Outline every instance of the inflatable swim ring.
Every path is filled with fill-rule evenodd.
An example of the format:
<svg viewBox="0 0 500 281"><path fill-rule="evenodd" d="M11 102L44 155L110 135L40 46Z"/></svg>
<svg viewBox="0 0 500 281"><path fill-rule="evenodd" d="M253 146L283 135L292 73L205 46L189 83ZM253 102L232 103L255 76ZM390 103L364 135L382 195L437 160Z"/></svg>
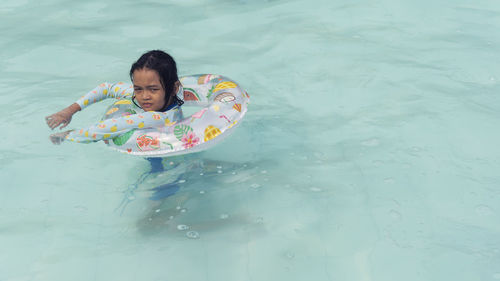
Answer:
<svg viewBox="0 0 500 281"><path fill-rule="evenodd" d="M121 152L133 155L152 157L162 157L178 155L196 152L209 148L230 135L239 124L247 111L249 100L249 95L239 87L237 83L223 76L211 74L186 76L179 78L184 90L178 92L178 96L185 102L183 106L194 106L202 108L195 113L176 122L171 122L166 118L164 126L154 127L147 127L146 123L144 128L131 130L112 139L105 140L108 146ZM125 118L129 115L136 114L135 107L129 99L123 99L117 101L106 110L102 119L119 118Z"/></svg>

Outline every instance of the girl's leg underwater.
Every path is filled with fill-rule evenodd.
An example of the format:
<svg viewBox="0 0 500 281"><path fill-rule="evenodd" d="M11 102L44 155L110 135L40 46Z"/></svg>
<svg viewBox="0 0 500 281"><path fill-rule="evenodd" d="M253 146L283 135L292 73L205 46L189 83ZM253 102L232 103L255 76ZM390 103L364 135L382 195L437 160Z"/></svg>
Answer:
<svg viewBox="0 0 500 281"><path fill-rule="evenodd" d="M150 173L153 173L160 172L164 171L164 168L162 162L163 159L161 158L145 158L150 162L151 166L151 170Z"/></svg>
<svg viewBox="0 0 500 281"><path fill-rule="evenodd" d="M169 183L158 186L151 189L151 190L155 192L151 195L150 199L153 200L160 200L173 195L180 189L180 186L177 184L178 178L173 182ZM164 167L162 163L163 158L145 158L150 162L151 166L151 169L150 174L161 172L165 171Z"/></svg>

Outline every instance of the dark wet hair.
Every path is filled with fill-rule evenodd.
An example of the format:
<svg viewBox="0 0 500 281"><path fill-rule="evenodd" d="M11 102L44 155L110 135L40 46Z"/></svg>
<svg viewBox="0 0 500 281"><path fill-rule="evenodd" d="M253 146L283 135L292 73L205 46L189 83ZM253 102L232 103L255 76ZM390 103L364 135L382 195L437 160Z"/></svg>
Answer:
<svg viewBox="0 0 500 281"><path fill-rule="evenodd" d="M177 103L179 106L183 104L183 101L177 97L175 90L175 84L179 79L177 73L177 69L175 61L170 55L163 51L159 50L153 50L145 53L134 63L133 63L129 73L131 81L133 81L133 74L135 70L146 68L156 71L158 74L166 95L165 97L166 103L160 111L164 111L166 110L171 96L174 95L173 103Z"/></svg>

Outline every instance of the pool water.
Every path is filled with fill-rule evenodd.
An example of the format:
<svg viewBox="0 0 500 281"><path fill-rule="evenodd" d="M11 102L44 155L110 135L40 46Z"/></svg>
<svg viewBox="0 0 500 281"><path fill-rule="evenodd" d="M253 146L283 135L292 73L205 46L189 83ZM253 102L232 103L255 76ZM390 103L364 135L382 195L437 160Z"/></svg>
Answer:
<svg viewBox="0 0 500 281"><path fill-rule="evenodd" d="M349 280L465 280L500 280L500 130L500 77L499 52L500 4L492 0L418 1L235 0L67 1L3 0L0 4L0 106L2 130L0 141L0 281L176 280ZM180 74L211 73L223 74L239 82L252 98L246 119L231 137L206 152L163 160L168 171L142 176L150 170L148 161L115 152L100 143L87 145L70 143L54 146L49 142L44 117L59 110L102 82L128 82L129 67L143 52L161 48L176 57ZM98 119L110 102L103 102L75 115L69 128L81 128ZM154 187L174 183L180 188L173 196L161 197Z"/></svg>

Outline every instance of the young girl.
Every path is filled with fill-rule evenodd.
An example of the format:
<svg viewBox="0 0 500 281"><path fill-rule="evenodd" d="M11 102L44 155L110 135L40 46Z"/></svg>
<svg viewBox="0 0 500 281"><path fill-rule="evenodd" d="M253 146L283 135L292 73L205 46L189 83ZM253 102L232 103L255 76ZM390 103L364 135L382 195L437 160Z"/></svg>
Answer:
<svg viewBox="0 0 500 281"><path fill-rule="evenodd" d="M184 102L178 98L177 94L182 92L182 87L178 78L176 64L173 58L165 52L158 50L153 50L142 55L131 67L130 75L133 85L122 83L113 84L103 83L66 108L56 113L46 117L46 121L51 130L58 127L63 128L69 124L74 114L89 105L107 98L124 99L129 99L138 107L133 110L137 113L146 112L140 115L141 120L134 120L137 116L124 120L108 120L102 121L88 128L79 130L71 130L53 134L49 138L55 144L59 144L65 140L84 142L92 142L115 137L140 126L143 121L150 125L159 125L166 122L174 122L182 119L182 111L180 107ZM160 112L161 119L157 118ZM152 117L153 111L155 118Z"/></svg>

